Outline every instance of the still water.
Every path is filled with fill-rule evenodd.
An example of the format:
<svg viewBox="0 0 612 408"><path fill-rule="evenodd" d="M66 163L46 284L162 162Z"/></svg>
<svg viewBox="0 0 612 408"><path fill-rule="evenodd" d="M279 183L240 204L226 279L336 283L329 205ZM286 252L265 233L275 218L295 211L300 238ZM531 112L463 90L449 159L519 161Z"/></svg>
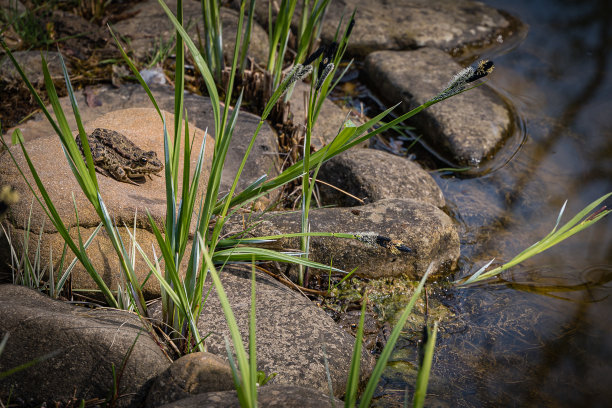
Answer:
<svg viewBox="0 0 612 408"><path fill-rule="evenodd" d="M458 223L462 242L462 258L455 279L472 273L492 258L504 262L548 233L553 226L564 202L569 199L564 222L595 199L612 190L612 1L505 1L486 0L489 5L507 11L529 25L528 31L492 48L475 52L461 61L466 64L479 57L495 60L496 70L487 83L515 107L517 120L516 131L499 155L476 175L460 177L436 174L436 180L445 193L449 212ZM426 405L447 407L514 406L611 406L612 396L612 216L545 252L505 272L499 280L465 289L450 288L442 300L455 315L441 322ZM378 390L378 404L401 407L406 387L412 389L414 376L389 369ZM414 342L405 338L400 342L394 363L415 364Z"/></svg>

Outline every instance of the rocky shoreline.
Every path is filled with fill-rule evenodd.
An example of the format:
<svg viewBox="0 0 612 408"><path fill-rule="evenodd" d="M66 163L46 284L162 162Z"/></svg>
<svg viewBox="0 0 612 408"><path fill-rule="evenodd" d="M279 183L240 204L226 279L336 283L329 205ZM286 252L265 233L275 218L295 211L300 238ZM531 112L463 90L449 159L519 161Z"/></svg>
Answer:
<svg viewBox="0 0 612 408"><path fill-rule="evenodd" d="M113 385L112 365L125 369L117 395L117 406L177 407L238 405L223 343L228 327L213 290L198 324L209 353L193 353L175 361L133 313L102 308L88 309L52 300L32 290L8 284L0 286L0 335L11 333L0 359L0 373L53 351L57 354L32 368L0 380L0 399L28 406L59 401L69 404L81 399L104 399ZM461 255L458 228L445 211L445 197L430 174L413 161L371 148L355 148L329 161L320 169L319 178L354 195L359 201L326 187L321 189L322 204L335 206L311 211L311 231L352 232L370 231L402 241L412 252L396 254L358 242L325 237L311 239L311 259L346 270L358 267L358 276L373 279L403 277L418 280L433 261L437 277L449 276ZM357 23L348 53L365 60L365 72L373 88L386 103L403 102L400 109L406 112L436 94L461 67L449 56L469 47L503 41L516 30L517 23L495 9L468 0L436 2L400 0L387 1L381 10L366 0L332 2L321 37L328 42L341 15L357 7ZM335 398L343 397L355 339L312 302L264 274L257 274L257 337L259 370L277 376L259 390L260 406L331 406L324 364L328 359ZM422 132L426 144L454 165L478 167L501 149L513 124L512 106L486 85L442 103L415 117L414 125ZM91 85L75 93L86 129L102 126L123 130L138 144L163 154L163 139L154 137L162 124L140 85L124 83L119 86ZM51 127L40 113L19 125L28 149L66 223L86 236L98 223L85 198L80 195ZM157 178L135 188L102 177L101 188L116 221L135 229L142 248L157 244L145 218L147 208L157 220L163 220L165 207L163 181ZM114 29L128 39L139 59L150 54L159 36L170 38L174 31L155 0L135 4L133 16L115 24ZM0 185L11 184L19 193L22 204L11 209L3 223L18 248L25 235L32 194L5 151L0 157ZM266 173L272 178L280 171L275 129L266 124L246 165L239 189ZM228 268L221 276L244 339L248 338L250 271ZM255 115L241 111L221 189L227 191L259 118ZM30 247L41 231L41 254L61 254L63 242L37 204L32 207ZM249 233L253 236L299 232L300 214L280 211L266 213ZM108 257L110 241L101 235L89 253L98 271L112 289L119 283L118 265ZM188 92L184 103L200 141L212 121L210 99ZM347 114L330 101L325 101L325 119L313 136L325 141L341 126ZM18 80L7 58L0 60L0 90L15 90ZM266 57L267 32L257 24L250 52L256 61ZM174 91L170 85L153 85L153 91L161 108L172 112ZM79 265L73 270L72 286L95 290L95 284ZM36 77L41 58L34 52L21 52L15 55ZM202 20L199 2L185 1L185 19ZM361 380L367 380L376 359L364 350L361 366ZM151 278L144 289L148 298L160 297L159 285ZM59 60L56 54L47 54L53 76L58 78ZM295 120L301 116L297 108L302 97L298 87L291 102ZM267 5L266 0L258 5L257 21L265 25ZM229 26L238 18L233 9L224 9L223 22ZM10 249L4 239L0 245L0 259L10 259ZM237 216L225 228L238 230L244 221ZM142 280L148 272L145 264L137 262L137 272ZM71 196L74 191L80 217L77 226ZM3 266L0 276L4 282L11 281L10 269ZM297 240L281 240L282 247L296 248ZM160 315L159 304L151 307L153 320ZM263 201L264 205L279 198L272 194ZM24 166L24 160L17 148L11 148ZM212 154L212 143L206 143L207 158ZM69 99L63 96L61 105L68 109Z"/></svg>

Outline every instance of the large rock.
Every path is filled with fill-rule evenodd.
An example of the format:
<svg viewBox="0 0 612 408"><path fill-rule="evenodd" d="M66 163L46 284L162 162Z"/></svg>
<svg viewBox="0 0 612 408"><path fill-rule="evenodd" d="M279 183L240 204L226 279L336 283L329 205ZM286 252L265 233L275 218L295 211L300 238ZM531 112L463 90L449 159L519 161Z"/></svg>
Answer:
<svg viewBox="0 0 612 408"><path fill-rule="evenodd" d="M224 360L214 354L203 352L194 352L186 355L178 359L166 370L156 378L146 398L146 407L153 408L198 394L212 392L234 390L234 381L230 365Z"/></svg>
<svg viewBox="0 0 612 408"><path fill-rule="evenodd" d="M170 41L175 34L174 26L164 11L156 0L148 0L135 4L128 12L137 13L134 17L120 21L112 27L123 36L130 39L130 46L134 51L134 55L140 60L145 60L153 54L161 42L166 43ZM222 7L220 11L223 33L223 45L225 60L231 63L234 48L239 14L234 10ZM187 0L183 2L183 20L191 39L198 44L198 28L203 42L204 38L202 6L199 1ZM268 40L266 31L254 21L251 36L251 40L247 55L253 58L260 64L266 64L268 55ZM176 15L176 0L164 1L171 11ZM246 16L243 25L243 33L246 29Z"/></svg>
<svg viewBox="0 0 612 408"><path fill-rule="evenodd" d="M268 375L278 373L269 383L311 387L326 394L328 386L324 364L324 353L328 359L331 379L335 395L340 397L344 394L355 339L344 331L322 310L313 305L309 299L287 288L268 276L257 272L256 283L256 325L257 369ZM225 268L220 276L242 336L244 345L248 346L248 335L251 291L250 268L243 270ZM202 336L206 336L205 344L209 352L227 358L224 337L231 339L229 330L214 288L206 301L198 323L198 328ZM374 359L365 349L362 354L361 378L366 380L374 366ZM155 303L150 309L154 316L161 314L160 303ZM207 293L210 282L209 278L203 293Z"/></svg>
<svg viewBox="0 0 612 408"><path fill-rule="evenodd" d="M362 57L373 51L386 49L401 50L430 46L459 53L469 47L480 46L495 42L501 42L522 27L522 23L508 15L479 2L467 0L444 0L432 2L427 0L389 0L382 2L367 0L336 0L329 3L322 28L321 36L325 42L333 41L339 22L343 17L343 29L349 16L356 10L356 21L348 47L348 53ZM265 26L268 19L268 0L257 1L256 18ZM293 20L293 26L297 27L302 1L296 7L296 15ZM232 4L237 7L238 1L234 0Z"/></svg>
<svg viewBox="0 0 612 408"><path fill-rule="evenodd" d="M118 89L108 86L84 89L75 93L81 117L84 122L89 122L109 112L129 108L152 107L149 97L139 84L124 84ZM245 188L265 173L271 178L278 174L277 159L278 146L275 133L266 122L262 127L242 174L237 190ZM258 116L245 112L240 112L224 168L221 184L221 192L228 191L252 137L260 120ZM214 119L212 105L209 98L189 93L184 93L184 106L188 113L189 120L201 129L208 130L208 134L214 137ZM53 129L43 114L36 114L30 120L18 126L23 133L26 140L33 139L53 133ZM160 108L173 113L174 107L174 89L166 86L152 87L152 92ZM69 97L60 98L61 105L65 112L71 112ZM70 129L76 129L74 118L71 114L67 117ZM169 127L172 127L173 120L166 118Z"/></svg>
<svg viewBox="0 0 612 408"><path fill-rule="evenodd" d="M117 406L124 407L141 405L151 384L151 380L170 365L170 361L142 324L135 314L117 310L80 308L50 299L36 291L19 286L9 285L0 285L0 338L9 333L8 341L0 359L0 373L50 353L56 353L50 358L0 380L0 399L23 406L35 406L74 403L81 400L106 399L113 386L112 366L120 377ZM122 365L125 358L127 363L122 371Z"/></svg>
<svg viewBox="0 0 612 408"><path fill-rule="evenodd" d="M87 237L100 221L93 207L82 192L72 173L64 156L61 145L56 134L31 140L25 143L29 155L61 219L76 239L78 225L82 236ZM133 227L136 213L136 239L148 255L152 257L151 245L155 244L159 255L159 250L147 217L148 210L159 226L163 226L166 210L165 182L163 177L154 176L143 183L136 185L120 182L112 178L98 174L97 178L102 198L112 218L121 231L123 241L128 247L131 242L128 234L124 231L123 224ZM13 206L6 221L15 244L19 250L23 241L24 229L28 222L33 235L29 248L36 248L37 233L42 229L41 248L43 267L48 265L50 251L54 254L54 261L59 263L59 256L62 252L64 241L39 205L33 206L31 216L29 204L32 200L32 194L7 153L0 160L0 185L9 183L15 187L25 205ZM88 133L99 127L115 130L127 136L138 146L147 151L154 150L159 158L163 158L163 131L162 122L155 109L139 109L135 108L112 112L84 125ZM114 291L120 281L120 265L111 243L104 233L100 233L88 249L88 254L95 268ZM72 272L72 284L74 288L97 288L83 267L79 263ZM199 187L200 191L205 191L214 144L210 139L207 144ZM20 168L24 170L29 182L34 183L19 145L10 149ZM149 271L141 257L136 255L136 273L142 283ZM149 279L145 291L152 295L159 292L159 286L155 279ZM195 146L200 146L205 133L191 125L191 132L195 131ZM173 123L173 115L164 112L167 122ZM192 174L197 158L195 154L191 161ZM73 204L73 194L78 212L78 224ZM3 253L8 254L9 249L3 239ZM182 168L182 156L178 168ZM172 130L168 130L172 138Z"/></svg>
<svg viewBox="0 0 612 408"><path fill-rule="evenodd" d="M412 199L425 203L429 203L441 208L445 205L444 197L440 189L432 177L415 162L383 151L371 149L351 149L331 159L321 167L318 178L368 203L383 199L396 198ZM334 188L321 184L319 188L323 205L357 206L359 201Z"/></svg>
<svg viewBox="0 0 612 408"><path fill-rule="evenodd" d="M476 88L441 102L419 113L409 120L423 134L425 142L455 165L462 166L477 166L484 160L492 156L510 133L513 127L512 116L506 103L486 85ZM376 92L388 103L393 104L401 102L400 109L406 113L432 98L445 88L449 81L462 67L453 61L449 55L439 50L431 48L423 48L418 50L401 52L387 51L374 52L366 59L365 68L371 82L376 84Z"/></svg>
<svg viewBox="0 0 612 408"><path fill-rule="evenodd" d="M329 408L342 406L343 402L335 398L330 397L328 393L305 387L290 385L271 385L258 388L258 406L268 408ZM219 392L205 393L164 405L159 408L198 408L202 407L221 408L232 408L240 406L239 400L235 391Z"/></svg>
<svg viewBox="0 0 612 408"><path fill-rule="evenodd" d="M375 234L397 241L410 248L410 252L392 251L381 246L369 245L356 240L331 237L311 237L309 259L348 271L357 268L356 275L372 278L402 276L417 280L423 275L431 261L435 263L434 273L441 274L455 267L459 254L459 238L454 224L451 218L434 205L409 199L381 199L373 204L349 208L332 208L310 209L310 232L321 232ZM249 231L249 236L265 236L300 232L301 216L300 212L285 212L283 213L270 213L258 220ZM288 249L300 248L298 238L284 238L268 245ZM242 231L242 220L234 220L225 225L228 231Z"/></svg>

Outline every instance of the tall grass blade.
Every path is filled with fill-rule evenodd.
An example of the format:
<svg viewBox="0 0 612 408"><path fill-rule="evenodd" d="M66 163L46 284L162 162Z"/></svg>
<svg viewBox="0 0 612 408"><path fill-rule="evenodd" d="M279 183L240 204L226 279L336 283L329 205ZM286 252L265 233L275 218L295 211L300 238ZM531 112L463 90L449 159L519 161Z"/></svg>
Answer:
<svg viewBox="0 0 612 408"><path fill-rule="evenodd" d="M383 350L379 358L360 400L359 407L364 408L369 407L372 398L377 385L389 359L402 330L422 290L427 278L433 270L435 264L431 263L423 276L409 302L402 313L391 334L386 345Z"/></svg>
<svg viewBox="0 0 612 408"><path fill-rule="evenodd" d="M428 334L427 341L424 345L424 351L423 360L420 366L417 377L416 388L413 400L413 408L422 408L424 405L432 362L438 326L436 321L432 331L428 326L426 329Z"/></svg>
<svg viewBox="0 0 612 408"><path fill-rule="evenodd" d="M363 342L363 330L365 314L367 302L367 298L365 295L362 299L362 307L353 352L346 388L345 401L345 407L350 408L354 407L356 403L360 374L360 366Z"/></svg>

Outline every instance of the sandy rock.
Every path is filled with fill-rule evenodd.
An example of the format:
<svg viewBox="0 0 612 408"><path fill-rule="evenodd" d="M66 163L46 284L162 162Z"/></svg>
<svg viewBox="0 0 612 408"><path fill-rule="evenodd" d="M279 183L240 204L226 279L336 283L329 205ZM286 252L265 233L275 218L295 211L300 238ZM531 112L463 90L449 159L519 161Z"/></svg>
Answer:
<svg viewBox="0 0 612 408"><path fill-rule="evenodd" d="M282 285L268 276L257 273L256 281L256 323L257 359L258 369L267 375L278 373L269 383L312 387L320 392L327 393L328 388L323 360L323 346L328 360L335 395L340 397L344 394L354 342L354 338L337 326L335 322L322 310L313 305L308 299ZM242 336L244 344L248 345L248 334L251 290L250 267L247 271L225 268L220 276ZM208 351L227 359L224 336L230 336L226 321L214 288L206 303L198 324L199 331L204 336L210 333L205 342ZM361 372L362 379L367 379L375 363L373 356L364 350L362 355ZM155 303L150 310L154 316L160 313L160 303ZM208 292L205 286L204 293Z"/></svg>
<svg viewBox="0 0 612 408"><path fill-rule="evenodd" d="M481 46L496 42L501 42L522 27L522 23L508 15L479 2L467 0L445 0L433 2L425 0L389 0L382 2L374 2L370 0L338 0L330 2L322 28L321 36L325 42L332 42L338 25L343 15L343 29L351 13L356 9L356 23L354 27L347 52L352 55L365 56L372 51L385 49L402 50L428 46L459 53L470 46ZM256 18L265 27L268 17L268 0L257 1ZM303 2L297 2L296 15L293 20L293 26L297 28L299 11ZM234 0L232 6L237 7L238 1Z"/></svg>
<svg viewBox="0 0 612 408"><path fill-rule="evenodd" d="M342 406L343 402L334 398L335 405L332 405L330 396L324 392L309 388L291 385L271 385L258 388L258 406L268 408L324 408L336 406L337 407ZM240 406L236 391L226 391L224 392L217 392L200 394L193 397L180 400L173 403L164 405L159 408L197 408L205 406L213 408L238 407Z"/></svg>
<svg viewBox="0 0 612 408"><path fill-rule="evenodd" d="M234 383L231 368L227 362L211 353L201 352L196 352L184 356L175 361L167 370L157 376L147 396L145 406L152 408L198 394L203 393L234 390Z"/></svg>
<svg viewBox="0 0 612 408"><path fill-rule="evenodd" d="M338 187L368 203L375 202L381 199L396 198L412 199L442 208L445 204L444 197L440 189L432 177L415 162L383 151L371 149L351 149L333 158L322 166L319 173L318 179ZM362 203L341 192L325 185L319 185L323 205L356 206Z"/></svg>
<svg viewBox="0 0 612 408"><path fill-rule="evenodd" d="M372 204L349 208L333 208L311 209L310 216L311 232L363 233L369 232L400 241L412 250L395 254L388 249L377 246L370 246L356 240L331 237L312 237L310 241L310 259L328 265L333 261L333 266L348 271L358 267L356 274L370 278L401 276L417 280L422 276L431 262L435 262L434 274L444 273L455 267L459 254L459 238L453 220L434 205L413 200L396 198L380 200ZM263 236L300 232L301 213L297 212L270 213L258 220L250 231L250 236ZM270 245L276 248L291 249L299 248L299 242L297 238L279 240ZM242 221L235 220L226 225L227 231L242 229Z"/></svg>
<svg viewBox="0 0 612 408"><path fill-rule="evenodd" d="M154 52L155 48L159 46L160 40L166 44L175 34L174 26L156 0L147 0L136 4L127 12L138 12L134 17L120 21L113 27L117 32L130 39L130 44L137 59L144 60ZM225 60L231 62L234 47L239 14L234 10L222 7L220 12L223 32L223 44ZM198 39L196 25L197 25L203 42L203 26L202 5L197 1L188 0L183 2L183 20L191 39L197 44ZM268 40L266 31L254 21L248 55L261 64L266 64L268 55ZM176 0L165 1L171 11L176 15ZM246 30L246 19L242 30Z"/></svg>
<svg viewBox="0 0 612 408"><path fill-rule="evenodd" d="M80 189L69 168L56 134L27 141L26 148L64 224L70 228L75 237L77 223L72 198L74 194L83 236L88 237L90 232L98 225L99 219L94 209ZM143 249L152 257L151 244L156 242L145 212L149 211L161 228L165 219L166 203L164 178L155 176L138 185L123 183L98 173L98 181L102 197L117 226L134 226L134 217L136 212L136 237ZM159 158L163 158L163 133L162 122L155 109L135 108L112 112L84 125L88 133L99 127L115 130L125 135L143 150L154 150ZM30 216L31 193L9 156L5 152L0 163L0 176L1 184L11 183L20 194L22 205L14 206L6 220L14 240L19 245L22 241L23 229ZM111 288L116 290L119 274L119 264L109 240L101 233L87 251L93 264ZM36 234L45 226L42 241L43 261L48 262L48 255L52 249L55 262L59 262L59 256L62 252L63 241L39 205L32 207L31 230ZM73 288L93 288L94 283L79 263L72 274ZM203 170L200 180L200 191L205 191L214 143L207 143ZM14 146L11 150L21 168L28 169L20 147ZM148 273L148 269L137 255L137 276L142 281ZM159 289L155 279L149 279L145 292L157 293ZM202 143L204 132L190 125L195 134L195 147ZM124 242L131 243L128 234L122 231ZM173 116L165 112L167 122L172 124ZM3 252L8 253L6 241L2 240ZM197 156L192 158L191 170L195 167ZM26 169L30 183L34 182Z"/></svg>
<svg viewBox="0 0 612 408"><path fill-rule="evenodd" d="M149 98L139 84L124 84L118 89L107 86L91 88L75 92L83 122L91 121L106 113L122 109L140 107L152 108ZM277 163L278 146L275 134L268 124L264 124L260 132L244 169L239 184L239 190L245 188L265 173L271 178L278 174ZM258 116L245 112L240 112L225 165L221 183L221 191L228 191L260 119ZM190 93L185 93L184 104L191 122L201 129L206 130L214 138L214 119L210 99ZM37 114L30 121L18 126L22 131L26 140L33 139L53 133L53 129L42 114ZM174 91L171 87L158 86L151 89L160 108L172 112L174 108ZM70 101L67 97L59 99L65 112L71 112ZM76 123L71 115L67 115L70 128L76 130ZM167 118L167 123L174 123ZM272 195L272 200L277 196Z"/></svg>
<svg viewBox="0 0 612 408"><path fill-rule="evenodd" d="M0 373L55 351L56 355L27 369L0 380L0 399L5 402L9 400L21 406L39 406L44 403L55 406L56 402L68 402L73 398L89 400L95 398L106 399L113 385L112 364L118 370L134 341L135 345L129 357L119 385L119 394L124 396L118 400L118 407L137 406L143 403L152 379L170 365L170 361L142 326L137 316L124 311L104 309L88 309L53 300L33 290L21 286L0 285L0 336L10 333L6 347L0 359Z"/></svg>
<svg viewBox="0 0 612 408"><path fill-rule="evenodd" d="M422 132L426 143L456 166L476 166L494 154L511 132L513 126L511 113L504 100L485 84L477 88L443 101L419 113L408 121L413 124ZM423 48L418 50L401 52L388 51L374 52L366 58L365 69L371 82L376 84L375 90L388 104L401 102L400 109L407 112L432 98L445 88L451 78L462 69L447 53L431 48Z"/></svg>

